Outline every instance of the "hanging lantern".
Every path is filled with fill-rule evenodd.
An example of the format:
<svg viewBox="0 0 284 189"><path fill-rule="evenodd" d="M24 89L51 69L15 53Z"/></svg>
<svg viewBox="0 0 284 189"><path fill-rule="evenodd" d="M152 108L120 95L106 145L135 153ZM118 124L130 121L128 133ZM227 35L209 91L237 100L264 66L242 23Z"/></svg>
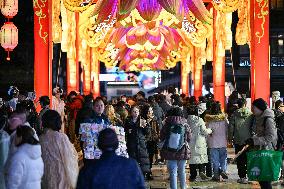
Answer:
<svg viewBox="0 0 284 189"><path fill-rule="evenodd" d="M17 27L12 23L14 22L5 22L3 26L1 28L1 45L8 53L7 59L8 61L10 60L9 53L11 51L18 45L18 31Z"/></svg>
<svg viewBox="0 0 284 189"><path fill-rule="evenodd" d="M13 18L18 12L18 0L2 0L1 3L1 12L5 17L9 18Z"/></svg>

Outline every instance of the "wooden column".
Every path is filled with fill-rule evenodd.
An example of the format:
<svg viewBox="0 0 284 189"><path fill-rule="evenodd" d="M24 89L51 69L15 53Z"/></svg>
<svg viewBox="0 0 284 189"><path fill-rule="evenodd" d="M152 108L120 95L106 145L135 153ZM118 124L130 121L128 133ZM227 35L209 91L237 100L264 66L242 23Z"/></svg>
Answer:
<svg viewBox="0 0 284 189"><path fill-rule="evenodd" d="M203 74L202 70L201 59L200 61L201 57L198 61L196 58L196 57L201 56L201 53L196 52L199 51L201 51L200 47L194 47L194 56L192 58L194 59L192 59L194 63L194 81L193 79L194 85L194 95L197 99L200 96L202 96L203 78Z"/></svg>
<svg viewBox="0 0 284 189"><path fill-rule="evenodd" d="M76 54L76 58L75 62L76 66L76 90L79 91L81 90L79 88L80 84L80 77L79 68L80 70L79 65L79 58L80 44L79 27L79 13L77 12L75 13L76 25L76 37L75 42Z"/></svg>
<svg viewBox="0 0 284 189"><path fill-rule="evenodd" d="M220 44L220 41L217 41L216 32L218 29L217 20L218 18L217 13L217 12L214 8L213 15L213 82L214 96L215 100L220 102L221 104L222 110L224 110L225 104L225 57L219 55L220 52L218 51L225 50L224 47L225 44ZM222 48L217 45L223 45L223 48Z"/></svg>
<svg viewBox="0 0 284 189"><path fill-rule="evenodd" d="M184 71L184 65L185 64L181 63L181 85L182 93L186 95L187 97L189 94L189 74Z"/></svg>
<svg viewBox="0 0 284 189"><path fill-rule="evenodd" d="M91 74L92 82L91 82L93 86L92 85L93 91L92 90L94 97L100 96L100 83L99 79L100 69L100 62L97 58L96 55L95 50L94 48L90 48L92 49L91 52Z"/></svg>
<svg viewBox="0 0 284 189"><path fill-rule="evenodd" d="M259 98L263 98L269 105L270 91L270 63L269 40L269 1L267 0L257 1L259 0L251 0L251 35L252 33L251 40L251 94L252 100Z"/></svg>
<svg viewBox="0 0 284 189"><path fill-rule="evenodd" d="M50 45L52 45L51 32L52 31L50 26L51 22L50 17L51 13L51 9L49 10L52 0L48 0L46 1L34 1L34 90L36 91L37 97L44 96L49 96L51 100L52 84L52 75L50 67L50 61L51 63L50 57L52 57L52 53L50 49Z"/></svg>

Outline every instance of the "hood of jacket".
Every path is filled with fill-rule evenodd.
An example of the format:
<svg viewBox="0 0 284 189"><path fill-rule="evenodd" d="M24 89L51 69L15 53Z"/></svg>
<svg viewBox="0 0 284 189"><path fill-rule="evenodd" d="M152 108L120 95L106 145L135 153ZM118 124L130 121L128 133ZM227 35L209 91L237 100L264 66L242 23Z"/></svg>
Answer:
<svg viewBox="0 0 284 189"><path fill-rule="evenodd" d="M205 118L205 122L222 121L226 120L226 116L227 118L226 114L222 113L221 114L215 115L206 114L204 120Z"/></svg>
<svg viewBox="0 0 284 189"><path fill-rule="evenodd" d="M171 116L167 117L165 121L166 123L177 124L183 124L187 123L187 121L184 117L176 116Z"/></svg>
<svg viewBox="0 0 284 189"><path fill-rule="evenodd" d="M236 115L234 116L245 118L251 115L253 113L247 108L239 108L241 109L237 109L234 114Z"/></svg>
<svg viewBox="0 0 284 189"><path fill-rule="evenodd" d="M266 116L266 118L270 117L270 118L274 119L274 111L271 109L267 108L260 116L256 116L256 119L264 119Z"/></svg>
<svg viewBox="0 0 284 189"><path fill-rule="evenodd" d="M42 154L41 151L41 146L39 145L23 144L20 147L19 145L18 151L22 153L26 153L28 157L29 156L32 159L36 159L40 158Z"/></svg>

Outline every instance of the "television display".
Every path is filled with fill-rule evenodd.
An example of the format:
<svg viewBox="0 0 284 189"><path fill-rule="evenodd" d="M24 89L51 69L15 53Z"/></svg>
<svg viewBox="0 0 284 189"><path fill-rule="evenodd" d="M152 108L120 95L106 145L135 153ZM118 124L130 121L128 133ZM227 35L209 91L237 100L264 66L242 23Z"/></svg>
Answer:
<svg viewBox="0 0 284 189"><path fill-rule="evenodd" d="M130 83L134 83L139 85L139 87L140 87L147 91L152 89L157 88L160 81L160 77L161 75L160 71L152 71L132 72L128 72L120 71L118 67L115 67L111 69L107 69L107 73L105 74L101 74L100 79L101 77L103 81L103 78L112 84L115 84L116 81L119 84L126 83L124 84Z"/></svg>

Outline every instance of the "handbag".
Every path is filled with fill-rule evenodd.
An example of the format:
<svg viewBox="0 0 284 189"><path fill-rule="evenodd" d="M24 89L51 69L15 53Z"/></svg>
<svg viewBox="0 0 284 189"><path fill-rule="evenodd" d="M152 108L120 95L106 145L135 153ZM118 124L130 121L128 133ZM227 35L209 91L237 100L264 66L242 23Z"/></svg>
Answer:
<svg viewBox="0 0 284 189"><path fill-rule="evenodd" d="M259 150L257 151L252 151L247 153L247 171L248 179L251 181L276 181L279 179L280 175L280 171L282 164L282 160L283 152L279 151L267 150Z"/></svg>

